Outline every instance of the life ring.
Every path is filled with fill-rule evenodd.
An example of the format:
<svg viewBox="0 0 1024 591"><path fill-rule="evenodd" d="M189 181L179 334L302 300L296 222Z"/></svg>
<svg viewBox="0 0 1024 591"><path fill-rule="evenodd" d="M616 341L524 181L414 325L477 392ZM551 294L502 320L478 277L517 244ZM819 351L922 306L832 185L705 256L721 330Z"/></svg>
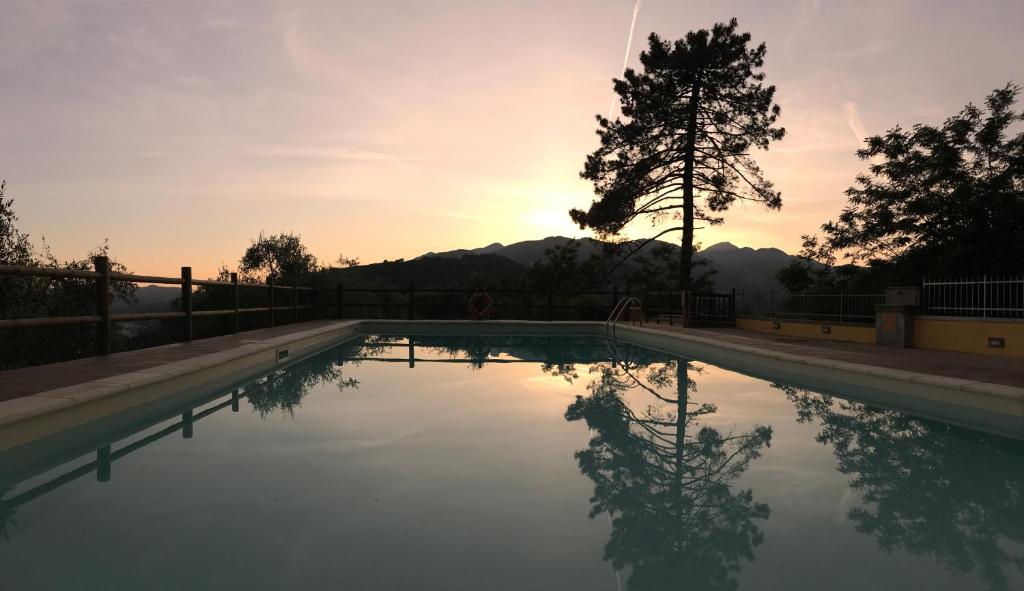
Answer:
<svg viewBox="0 0 1024 591"><path fill-rule="evenodd" d="M492 298L485 292L481 291L476 291L471 297L469 303L471 308L475 314L477 319L482 319L489 315L490 310L493 304Z"/></svg>

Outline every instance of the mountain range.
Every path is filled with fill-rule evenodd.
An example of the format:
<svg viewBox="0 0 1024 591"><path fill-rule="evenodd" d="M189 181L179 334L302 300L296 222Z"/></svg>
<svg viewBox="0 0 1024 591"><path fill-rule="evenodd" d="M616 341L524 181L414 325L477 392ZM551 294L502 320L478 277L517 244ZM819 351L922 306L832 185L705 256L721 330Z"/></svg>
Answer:
<svg viewBox="0 0 1024 591"><path fill-rule="evenodd" d="M701 250L696 255L698 259L706 260L710 268L717 271L713 278L717 290L724 291L734 289L750 293L782 289L775 277L775 273L797 258L777 248L762 248L738 247L728 242L720 242ZM497 255L511 260L524 266L529 266L544 257L544 251L572 240L558 235L538 240L523 241L507 245L495 243L479 248L427 253L413 260L433 258L458 259L468 255ZM591 238L581 238L578 258L582 260L601 253L607 243ZM648 253L661 245L677 252L680 246L656 240L645 245L638 254ZM624 266L628 271L631 263L627 262Z"/></svg>
<svg viewBox="0 0 1024 591"><path fill-rule="evenodd" d="M507 245L496 243L477 248L426 253L411 260L386 261L330 271L330 281L356 281L367 286L406 286L410 281L422 286L463 283L468 276L484 282L497 282L518 277L531 265L543 258L546 250L565 244L573 239L554 235L543 239L518 242ZM707 261L709 267L717 272L713 277L716 291L735 289L739 292L755 293L782 289L775 278L776 272L797 258L776 248L761 248L739 247L727 242L721 242L700 250L696 257ZM137 291L139 301L134 311L166 310L180 294L179 287L144 286ZM578 259L584 260L603 251L607 243L591 238L581 238ZM653 241L644 246L638 254L647 253L660 245L678 252L679 246L660 241ZM621 278L637 267L634 261L626 261L616 275ZM114 304L117 312L128 311L127 303L118 301Z"/></svg>

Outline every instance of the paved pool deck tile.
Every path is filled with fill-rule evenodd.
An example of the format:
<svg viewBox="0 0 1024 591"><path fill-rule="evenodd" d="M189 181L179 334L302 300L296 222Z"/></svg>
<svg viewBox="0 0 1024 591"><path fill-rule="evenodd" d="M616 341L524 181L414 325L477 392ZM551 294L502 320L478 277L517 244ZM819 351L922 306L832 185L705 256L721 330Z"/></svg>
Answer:
<svg viewBox="0 0 1024 591"><path fill-rule="evenodd" d="M338 321L324 320L297 323L180 343L117 353L108 356L87 358L0 372L0 401L15 399L68 386L104 379L116 379L120 376L172 363L180 362L253 344L266 342L276 338L333 324Z"/></svg>
<svg viewBox="0 0 1024 591"><path fill-rule="evenodd" d="M646 328L687 334L778 353L819 358L968 381L1019 387L1024 387L1024 359L1002 356L915 349L898 349L856 343L787 337L730 328L703 329L671 327L665 325L647 324Z"/></svg>

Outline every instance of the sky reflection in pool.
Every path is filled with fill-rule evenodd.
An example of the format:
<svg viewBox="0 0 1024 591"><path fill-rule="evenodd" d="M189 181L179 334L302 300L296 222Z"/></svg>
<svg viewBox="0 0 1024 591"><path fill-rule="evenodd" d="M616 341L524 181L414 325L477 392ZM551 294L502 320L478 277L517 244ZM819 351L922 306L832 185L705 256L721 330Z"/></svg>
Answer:
<svg viewBox="0 0 1024 591"><path fill-rule="evenodd" d="M1020 443L761 379L627 345L589 338L433 337L370 337L329 351L241 386L235 414L228 391L204 400L189 416L135 425L135 433L110 442L110 464L92 448L62 450L82 457L36 473L9 473L0 453L0 584L4 589L227 588L476 589L1011 589L1024 587L1024 448Z"/></svg>

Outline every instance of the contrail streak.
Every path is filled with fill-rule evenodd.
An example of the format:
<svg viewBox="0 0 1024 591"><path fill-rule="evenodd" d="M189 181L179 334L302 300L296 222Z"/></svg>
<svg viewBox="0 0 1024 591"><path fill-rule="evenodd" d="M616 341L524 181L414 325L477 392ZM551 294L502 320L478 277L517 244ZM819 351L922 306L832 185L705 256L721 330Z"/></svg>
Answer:
<svg viewBox="0 0 1024 591"><path fill-rule="evenodd" d="M622 73L624 73L628 64L636 24L642 1L643 0L636 0L633 11L631 23L628 35L622 69ZM614 113L617 97L613 95L610 106L608 118L611 119Z"/></svg>

